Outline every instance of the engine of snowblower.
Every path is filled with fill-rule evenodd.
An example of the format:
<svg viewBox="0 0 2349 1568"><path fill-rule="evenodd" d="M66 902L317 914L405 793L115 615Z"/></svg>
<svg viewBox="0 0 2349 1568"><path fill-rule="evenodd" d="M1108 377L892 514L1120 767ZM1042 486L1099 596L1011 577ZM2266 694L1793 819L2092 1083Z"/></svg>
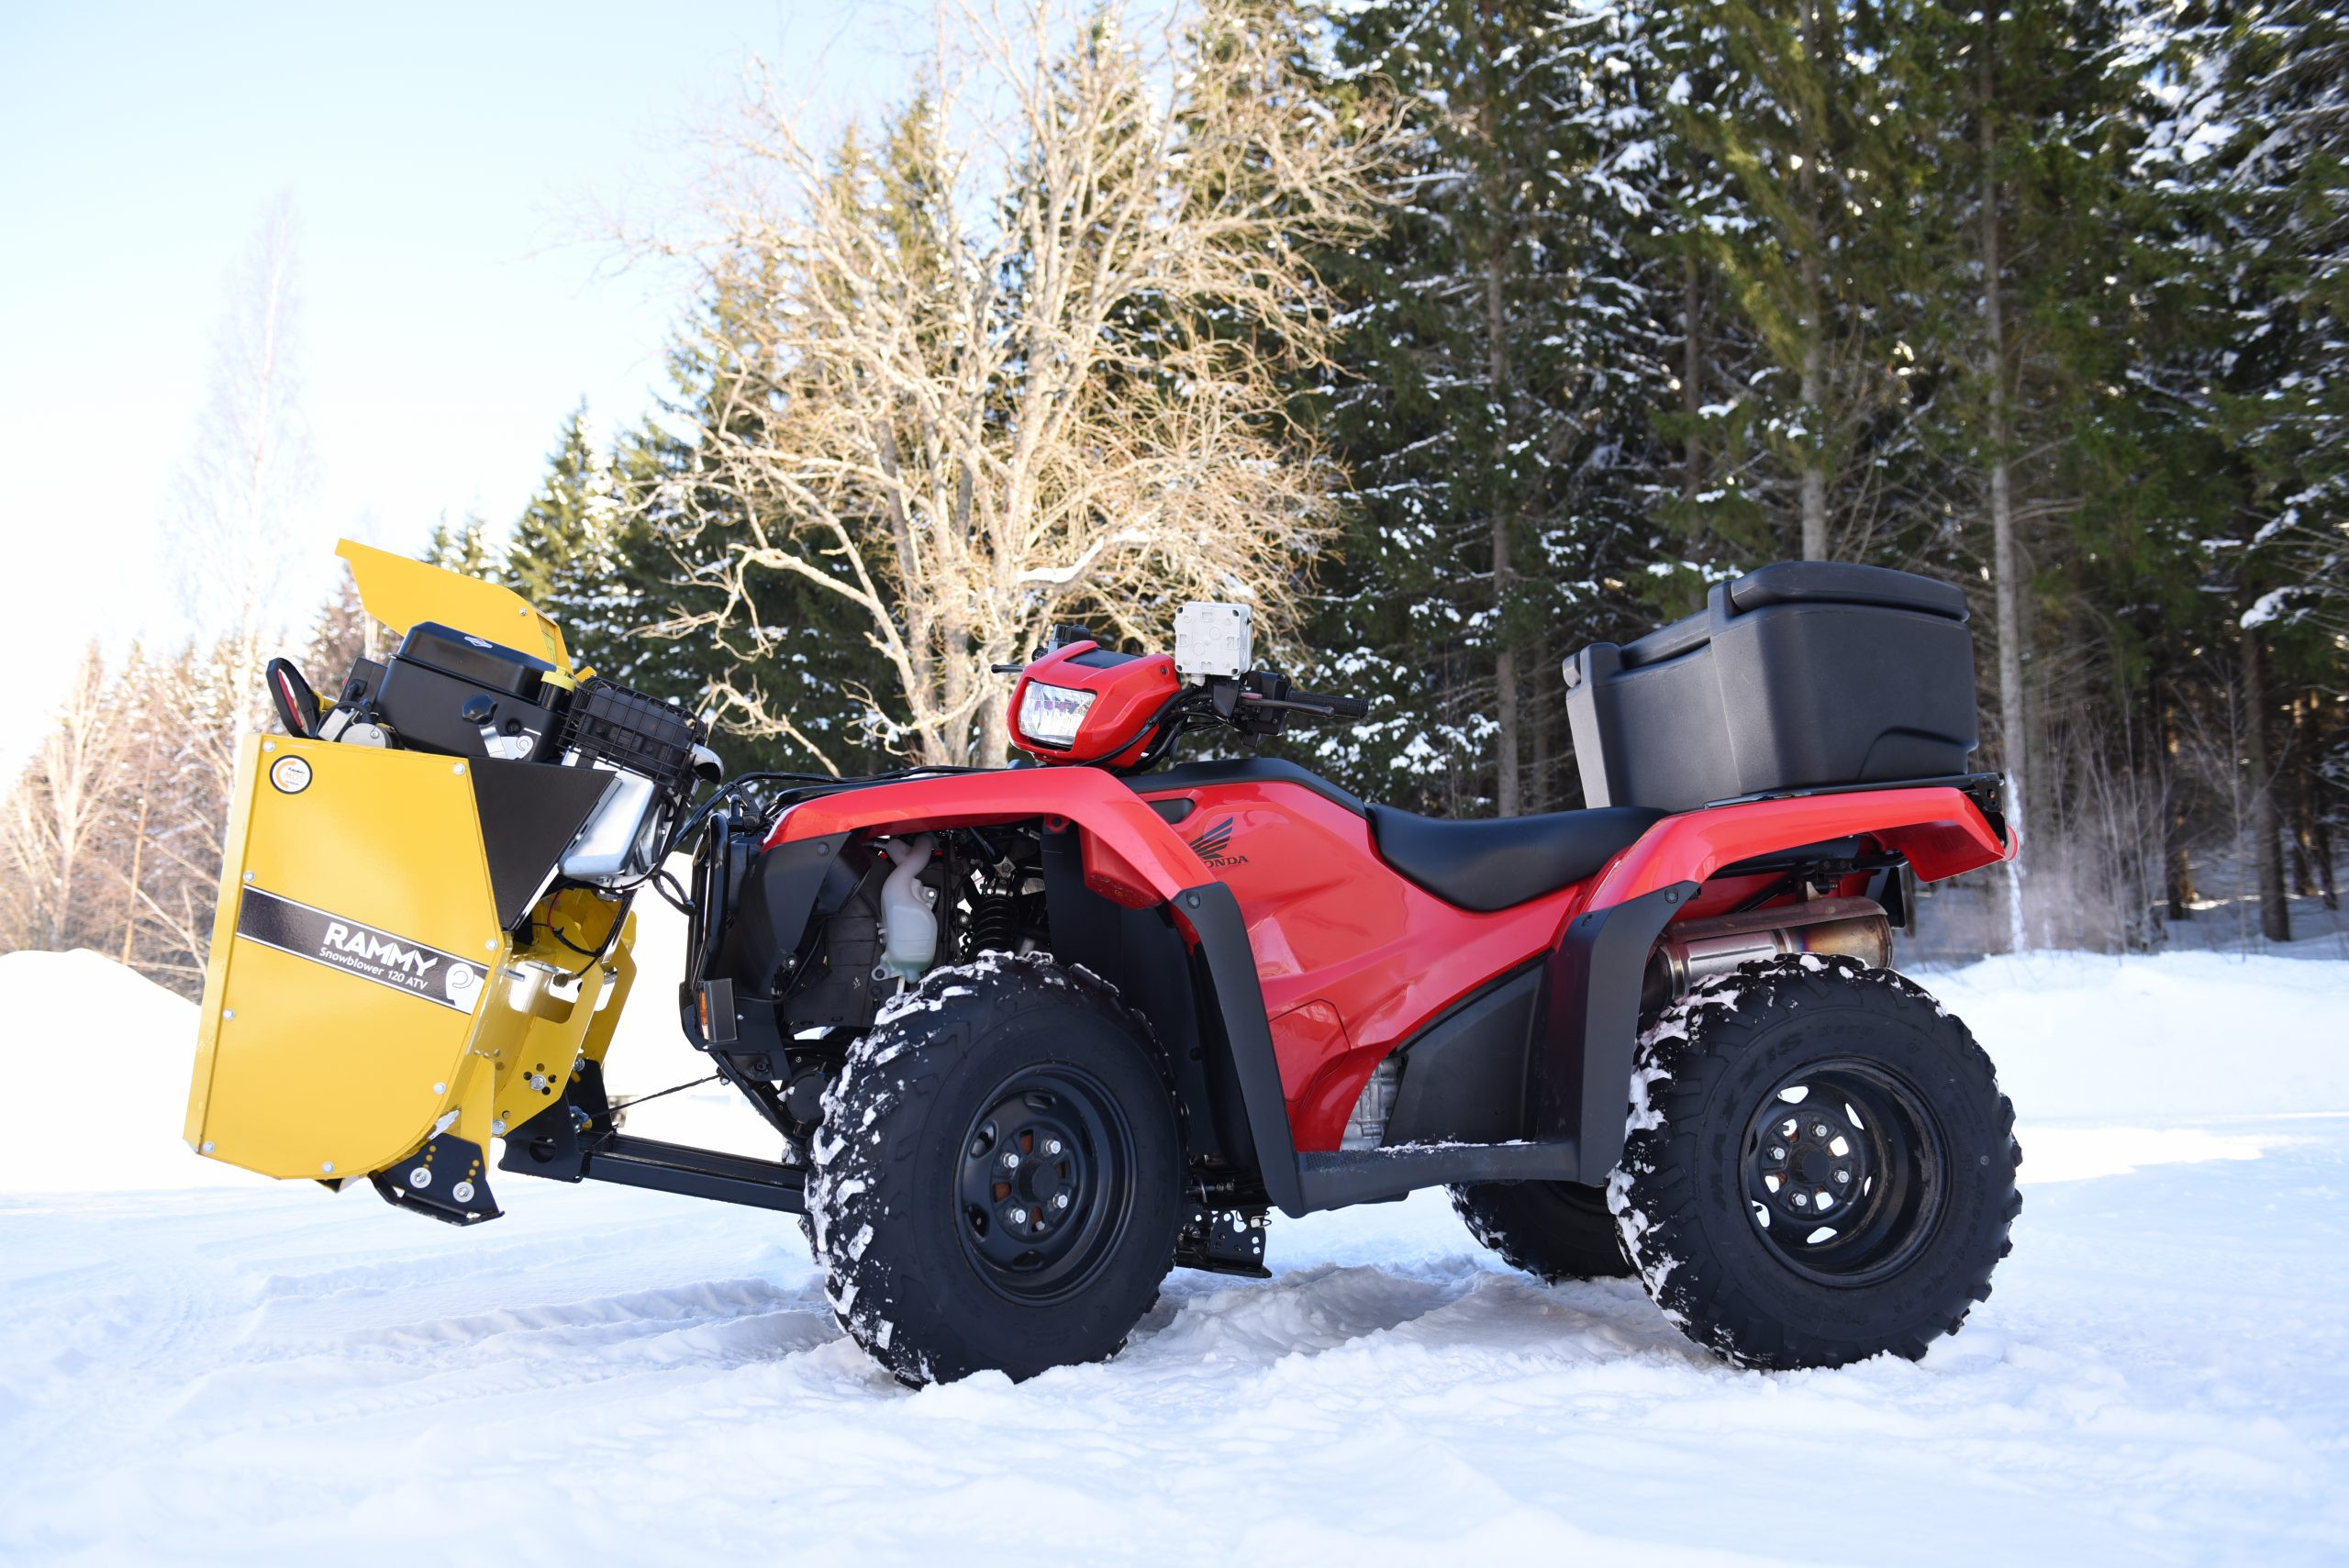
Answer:
<svg viewBox="0 0 2349 1568"><path fill-rule="evenodd" d="M335 1185L365 1175L393 1202L462 1224L495 1214L484 1167L489 1140L541 1115L567 1116L562 1089L578 1070L599 1063L631 976L629 899L655 873L698 778L717 773L702 723L684 710L574 669L557 628L510 591L347 541L341 546L369 614L402 636L395 653L356 662L329 704L288 662L273 662L266 678L286 735L247 737L231 806L186 1133L200 1153L278 1177L311 1176Z"/></svg>

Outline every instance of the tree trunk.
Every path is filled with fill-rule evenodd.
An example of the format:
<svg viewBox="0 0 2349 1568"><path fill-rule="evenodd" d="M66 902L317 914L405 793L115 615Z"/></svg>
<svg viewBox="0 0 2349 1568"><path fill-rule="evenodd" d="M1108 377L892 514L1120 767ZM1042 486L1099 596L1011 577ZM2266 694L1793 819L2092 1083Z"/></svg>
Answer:
<svg viewBox="0 0 2349 1568"><path fill-rule="evenodd" d="M1823 318L1819 257L1807 251L1801 265L1807 305L1807 340L1802 353L1800 388L1806 439L1800 476L1800 554L1804 559L1823 560L1829 555L1825 461L1820 403L1824 395L1823 346L1820 339Z"/></svg>
<svg viewBox="0 0 2349 1568"><path fill-rule="evenodd" d="M2268 746L2268 723L2262 652L2256 628L2244 626L2239 632L2245 714L2244 742L2248 814L2256 874L2262 935L2276 942L2289 941L2291 934L2280 841L2280 828Z"/></svg>
<svg viewBox="0 0 2349 1568"><path fill-rule="evenodd" d="M2006 379L2008 352L2003 309L2002 259L1995 95L1995 12L1986 12L1977 73L1977 114L1981 174L1979 247L1987 384L1989 454L1988 489L1991 516L2002 766L2006 772L2008 824L2019 835L2024 828L2029 734L2022 670L2021 583L2011 498ZM2009 948L2020 952L2030 947L2020 857L2005 863Z"/></svg>
<svg viewBox="0 0 2349 1568"><path fill-rule="evenodd" d="M1556 665L1556 651L1546 627L1536 633L1531 657L1531 673L1535 684L1531 705L1531 765L1524 793L1527 810L1540 813L1555 808L1555 702L1550 699L1550 673Z"/></svg>
<svg viewBox="0 0 2349 1568"><path fill-rule="evenodd" d="M1511 248L1506 210L1511 196L1499 169L1500 152L1492 56L1500 40L1483 38L1485 100L1482 117L1486 156L1490 161L1486 187L1490 234L1486 245L1484 293L1488 407L1494 423L1491 531L1497 730L1496 814L1511 817L1522 812L1522 796L1520 756L1521 729L1517 653L1509 623L1514 522L1507 478L1509 373L1506 284Z"/></svg>
<svg viewBox="0 0 2349 1568"><path fill-rule="evenodd" d="M1693 253L1684 257L1684 359L1682 375L1683 414L1689 422L1684 443L1683 502L1693 504L1702 490L1704 476L1703 450L1697 421L1701 417L1704 361L1702 274L1698 260Z"/></svg>
<svg viewBox="0 0 2349 1568"><path fill-rule="evenodd" d="M130 843L130 860L127 873L127 897L119 961L126 968L133 964L141 877L144 840L148 826L153 762L150 743L142 749L138 810Z"/></svg>
<svg viewBox="0 0 2349 1568"><path fill-rule="evenodd" d="M2324 910L2337 914L2341 906L2334 864L2334 851L2330 826L2323 816L2320 815L2314 820L2311 835L2311 848L2317 866L2319 893Z"/></svg>
<svg viewBox="0 0 2349 1568"><path fill-rule="evenodd" d="M1809 232L1800 237L1799 272L1804 315L1799 392L1804 429L1800 477L1800 554L1804 559L1823 560L1831 555L1827 497L1827 439L1823 406L1826 396L1825 350L1826 313L1823 251L1828 242L1827 196L1820 173L1831 138L1826 122L1811 123L1812 139L1797 177L1801 210L1809 221ZM1841 31L1833 0L1809 0L1804 10L1808 48L1817 69L1825 76L1832 75L1834 35ZM1822 83L1822 112L1830 83Z"/></svg>

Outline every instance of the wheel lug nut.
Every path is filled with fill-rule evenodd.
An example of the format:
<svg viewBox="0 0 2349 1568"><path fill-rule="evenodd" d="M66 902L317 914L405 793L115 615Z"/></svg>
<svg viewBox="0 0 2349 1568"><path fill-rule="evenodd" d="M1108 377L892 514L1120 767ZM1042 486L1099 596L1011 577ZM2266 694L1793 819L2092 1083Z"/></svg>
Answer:
<svg viewBox="0 0 2349 1568"><path fill-rule="evenodd" d="M1797 1193L1792 1195L1791 1201L1797 1207L1807 1207L1809 1201L1805 1194Z"/></svg>
<svg viewBox="0 0 2349 1568"><path fill-rule="evenodd" d="M1827 1138L1829 1134L1829 1129L1824 1123L1815 1123L1812 1128L1812 1132L1815 1137L1821 1139Z"/></svg>
<svg viewBox="0 0 2349 1568"><path fill-rule="evenodd" d="M1001 1162L1005 1168L1009 1169L1015 1168L1020 1163L1017 1152L1007 1151L1002 1157Z"/></svg>
<svg viewBox="0 0 2349 1568"><path fill-rule="evenodd" d="M1850 1177L1849 1173L1844 1171L1836 1171L1832 1179L1839 1184L1848 1184Z"/></svg>
<svg viewBox="0 0 2349 1568"><path fill-rule="evenodd" d="M1787 1151L1783 1146L1774 1146L1769 1150L1770 1157L1774 1159L1786 1159Z"/></svg>
<svg viewBox="0 0 2349 1568"><path fill-rule="evenodd" d="M1027 1209L1016 1207L1010 1211L1009 1218L1012 1222L1016 1224L1025 1223L1028 1218Z"/></svg>
<svg viewBox="0 0 2349 1568"><path fill-rule="evenodd" d="M1061 1141L1057 1140L1052 1140L1046 1143L1046 1153L1052 1155L1058 1155L1062 1151L1063 1146Z"/></svg>
<svg viewBox="0 0 2349 1568"><path fill-rule="evenodd" d="M1070 1200L1067 1194L1063 1193L1055 1195L1053 1199L1053 1205L1055 1208L1063 1209L1068 1208Z"/></svg>

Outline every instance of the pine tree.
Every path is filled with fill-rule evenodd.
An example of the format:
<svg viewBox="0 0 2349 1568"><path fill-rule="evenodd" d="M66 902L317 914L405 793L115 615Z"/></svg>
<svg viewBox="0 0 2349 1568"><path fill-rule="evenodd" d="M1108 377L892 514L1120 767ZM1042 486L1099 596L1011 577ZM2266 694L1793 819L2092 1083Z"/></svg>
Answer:
<svg viewBox="0 0 2349 1568"><path fill-rule="evenodd" d="M1909 188L1936 175L1897 156L1907 129L1903 101L1877 67L1902 22L1899 7L1845 6L1841 0L1691 0L1697 16L1674 18L1664 29L1683 57L1697 51L1698 70L1678 70L1669 89L1695 160L1720 177L1694 181L1687 219L1757 350L1755 367L1722 419L1768 448L1776 473L1746 493L1787 522L1775 553L1863 559L1890 552L1889 533L1907 520L1916 427L1906 307L1925 261L1904 228L1913 210Z"/></svg>
<svg viewBox="0 0 2349 1568"><path fill-rule="evenodd" d="M1459 813L1485 806L1507 815L1567 801L1574 791L1564 752L1559 661L1579 642L1621 624L1631 574L1652 554L1650 407L1665 391L1652 267L1633 239L1652 218L1653 70L1635 13L1463 4L1366 6L1334 18L1332 88L1378 78L1413 106L1415 140L1400 207L1377 242L1328 261L1353 298L1344 378L1328 392L1325 428L1355 477L1352 518L1312 632L1328 679L1375 697L1375 721L1319 745L1319 762L1365 792Z"/></svg>

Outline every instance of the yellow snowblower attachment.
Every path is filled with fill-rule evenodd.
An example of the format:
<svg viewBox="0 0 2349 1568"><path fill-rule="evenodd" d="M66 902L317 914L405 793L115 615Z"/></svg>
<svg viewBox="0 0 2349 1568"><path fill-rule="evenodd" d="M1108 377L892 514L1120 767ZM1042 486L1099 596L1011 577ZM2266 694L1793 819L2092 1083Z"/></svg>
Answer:
<svg viewBox="0 0 2349 1568"><path fill-rule="evenodd" d="M491 1140L546 1112L563 1117L565 1085L602 1060L634 973L627 887L665 825L641 803L643 780L593 752L612 728L580 728L584 695L555 625L507 589L345 542L369 614L406 635L400 652L380 665L363 662L307 735L246 737L231 804L185 1134L199 1153L273 1176L341 1182L370 1175L393 1201L461 1224L496 1214L485 1173Z"/></svg>

